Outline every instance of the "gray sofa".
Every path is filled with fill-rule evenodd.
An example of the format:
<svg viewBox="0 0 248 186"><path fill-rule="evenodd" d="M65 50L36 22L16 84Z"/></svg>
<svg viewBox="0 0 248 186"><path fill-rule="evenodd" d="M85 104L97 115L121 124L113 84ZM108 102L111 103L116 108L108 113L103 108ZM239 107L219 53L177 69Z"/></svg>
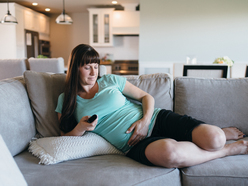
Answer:
<svg viewBox="0 0 248 186"><path fill-rule="evenodd" d="M33 137L41 137L58 136L59 134L57 115L54 111L57 103L57 97L63 91L65 74L51 74L26 71L23 77L19 77L0 81L0 133L28 185L46 185L44 186L63 185L115 185L171 185L175 186L186 185L209 185L213 186L228 185L248 185L248 155L241 155L222 158L211 161L195 166L181 169L171 168L170 169L143 165L122 155L106 155L96 156L72 160L52 165L41 165L38 158L34 156L27 150L29 143ZM204 121L221 127L236 126L248 135L248 78L238 79L223 79L195 78L183 77L177 78L173 81L170 75L166 74L152 74L154 75L129 76L127 80L148 92L155 98L155 106L160 108L171 109L180 114L187 114ZM15 175L8 175L13 179L15 179ZM1 166L1 172L6 170Z"/></svg>

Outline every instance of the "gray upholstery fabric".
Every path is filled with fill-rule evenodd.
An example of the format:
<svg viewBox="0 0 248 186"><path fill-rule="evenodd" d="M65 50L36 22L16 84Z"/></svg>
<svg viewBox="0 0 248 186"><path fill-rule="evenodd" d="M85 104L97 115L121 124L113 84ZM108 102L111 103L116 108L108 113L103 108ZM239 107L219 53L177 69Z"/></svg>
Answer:
<svg viewBox="0 0 248 186"><path fill-rule="evenodd" d="M3 79L11 78L13 77L22 76L23 74L27 69L25 59L0 59L0 80Z"/></svg>
<svg viewBox="0 0 248 186"><path fill-rule="evenodd" d="M30 68L30 70L38 72L45 72L60 73L64 73L64 59L62 57L56 58L34 58L32 57L28 59L29 64Z"/></svg>
<svg viewBox="0 0 248 186"><path fill-rule="evenodd" d="M27 186L27 184L25 180L18 167L9 151L2 138L0 134L0 147L1 151L0 156L0 185L3 186L16 186L14 185L23 186Z"/></svg>
<svg viewBox="0 0 248 186"><path fill-rule="evenodd" d="M59 94L63 92L64 90L65 74L52 74L39 72L27 71L24 74L26 84L28 93L30 99L33 112L35 116L36 128L39 133L40 134L45 137L56 136L60 135L58 124L58 119L57 114L55 111Z"/></svg>
<svg viewBox="0 0 248 186"><path fill-rule="evenodd" d="M0 132L9 150L13 156L21 152L27 147L30 140L35 134L35 129L34 120L27 93L25 87L24 82L22 76L17 78L9 79L0 81Z"/></svg>
<svg viewBox="0 0 248 186"><path fill-rule="evenodd" d="M170 75L169 74L157 73L159 74L154 74L135 76L126 76L128 81L146 92L147 92L153 96L155 100L155 108L162 108L170 110L174 109L173 108L173 88L172 79Z"/></svg>
<svg viewBox="0 0 248 186"><path fill-rule="evenodd" d="M85 186L90 185L101 185L112 186L128 185L126 186L135 185L164 185L177 186L181 185L179 171L178 169L169 169L157 167L152 167L141 164L121 155L106 155L69 161L53 165L38 165L39 160L28 152L24 152L14 158L24 176L29 186L54 185L58 185L62 186L73 185Z"/></svg>
<svg viewBox="0 0 248 186"><path fill-rule="evenodd" d="M214 160L198 165L187 168L185 168L181 169L182 178L184 186L190 186L194 185L201 186L232 186L236 185L241 186L247 186L248 184L248 155L240 155L236 156L231 156ZM245 140L248 140L248 138L245 138Z"/></svg>
<svg viewBox="0 0 248 186"><path fill-rule="evenodd" d="M175 112L182 114L186 114L203 121L207 123L216 125L220 127L224 127L235 126L239 128L246 134L248 134L248 129L247 125L248 117L248 78L238 79L223 79L201 78L196 78L182 77L175 79Z"/></svg>

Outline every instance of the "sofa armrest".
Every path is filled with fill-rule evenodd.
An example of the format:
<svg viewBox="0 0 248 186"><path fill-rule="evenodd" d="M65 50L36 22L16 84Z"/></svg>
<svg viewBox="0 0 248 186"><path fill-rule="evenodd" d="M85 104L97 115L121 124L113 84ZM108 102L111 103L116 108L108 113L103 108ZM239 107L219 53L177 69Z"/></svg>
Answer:
<svg viewBox="0 0 248 186"><path fill-rule="evenodd" d="M1 182L0 184L4 186L11 185L27 186L27 184L23 176L14 160L7 147L1 135L0 136L0 147L1 151L0 156L0 178Z"/></svg>

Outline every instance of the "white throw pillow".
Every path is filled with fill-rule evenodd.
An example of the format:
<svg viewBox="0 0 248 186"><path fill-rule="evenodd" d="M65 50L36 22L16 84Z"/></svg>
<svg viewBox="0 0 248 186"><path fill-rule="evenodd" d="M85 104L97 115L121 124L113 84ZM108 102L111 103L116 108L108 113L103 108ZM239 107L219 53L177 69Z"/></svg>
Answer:
<svg viewBox="0 0 248 186"><path fill-rule="evenodd" d="M82 136L70 136L50 137L40 138L36 140L30 142L29 150L32 154L40 159L39 164L46 164L44 165L54 164L65 161L70 160L93 156L97 155L112 154L118 154L123 155L123 153L117 149L103 138L100 136L91 132L87 132Z"/></svg>

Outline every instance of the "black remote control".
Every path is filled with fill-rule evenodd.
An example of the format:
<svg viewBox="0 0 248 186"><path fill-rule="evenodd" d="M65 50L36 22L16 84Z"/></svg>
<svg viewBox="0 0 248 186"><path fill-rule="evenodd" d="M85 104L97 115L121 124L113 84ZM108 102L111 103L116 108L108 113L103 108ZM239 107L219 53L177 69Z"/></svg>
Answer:
<svg viewBox="0 0 248 186"><path fill-rule="evenodd" d="M87 121L88 123L92 123L97 117L97 115L95 114L91 116Z"/></svg>

